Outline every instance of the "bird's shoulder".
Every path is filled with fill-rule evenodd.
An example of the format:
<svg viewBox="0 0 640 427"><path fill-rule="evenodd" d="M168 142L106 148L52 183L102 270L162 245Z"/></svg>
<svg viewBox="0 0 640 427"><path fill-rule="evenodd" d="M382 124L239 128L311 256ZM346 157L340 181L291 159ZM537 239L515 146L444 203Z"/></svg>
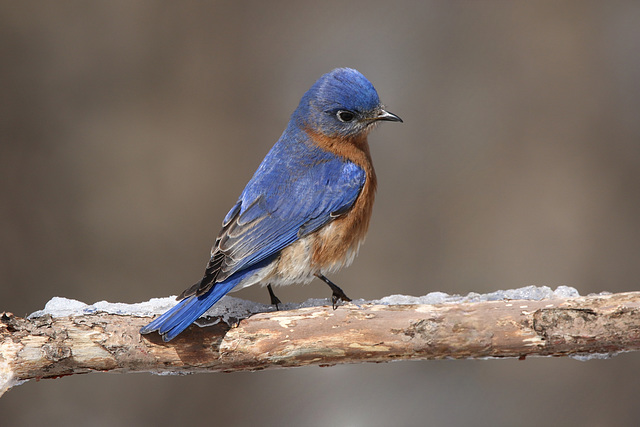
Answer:
<svg viewBox="0 0 640 427"><path fill-rule="evenodd" d="M297 204L299 214L311 213L304 208L313 209L313 204L331 203L342 192L361 188L365 183L367 172L365 168L346 158L306 140L302 141L293 141L288 138L281 138L273 147L264 159L243 191L239 199L241 215L251 207L265 209L274 214L279 207Z"/></svg>

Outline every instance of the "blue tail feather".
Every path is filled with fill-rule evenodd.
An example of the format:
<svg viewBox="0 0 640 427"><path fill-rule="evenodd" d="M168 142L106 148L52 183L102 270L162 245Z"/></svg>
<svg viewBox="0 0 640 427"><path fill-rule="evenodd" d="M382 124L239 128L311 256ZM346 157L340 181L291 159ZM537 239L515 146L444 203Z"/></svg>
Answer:
<svg viewBox="0 0 640 427"><path fill-rule="evenodd" d="M273 257L270 257L244 270L233 275L226 280L215 284L207 293L198 297L194 295L183 300L147 325L140 329L140 334L145 334L157 331L161 334L165 342L170 341L183 331L230 291L239 284L273 261Z"/></svg>
<svg viewBox="0 0 640 427"><path fill-rule="evenodd" d="M194 296L189 297L181 301L175 306L140 330L141 335L157 331L161 334L165 342L170 341L183 331L217 302L233 288L237 285L238 281L237 279L216 284L210 291L203 295L198 297Z"/></svg>

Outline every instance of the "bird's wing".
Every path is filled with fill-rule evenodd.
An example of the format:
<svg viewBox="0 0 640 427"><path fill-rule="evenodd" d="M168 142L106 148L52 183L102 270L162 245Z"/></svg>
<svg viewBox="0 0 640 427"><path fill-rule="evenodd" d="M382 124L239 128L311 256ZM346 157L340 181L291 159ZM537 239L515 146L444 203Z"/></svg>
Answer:
<svg viewBox="0 0 640 427"><path fill-rule="evenodd" d="M222 281L234 274L274 255L295 241L317 230L351 208L365 183L366 175L363 169L351 162L335 157L321 159L310 166L276 168L256 173L243 192L240 198L224 219L223 226L214 246L204 279L182 293L181 298L194 294L203 295L216 283Z"/></svg>

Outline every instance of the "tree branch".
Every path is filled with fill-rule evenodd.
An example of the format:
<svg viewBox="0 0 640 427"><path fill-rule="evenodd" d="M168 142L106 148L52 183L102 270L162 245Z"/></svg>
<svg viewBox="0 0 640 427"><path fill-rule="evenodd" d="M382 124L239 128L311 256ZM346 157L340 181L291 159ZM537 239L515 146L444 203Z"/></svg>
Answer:
<svg viewBox="0 0 640 427"><path fill-rule="evenodd" d="M406 359L479 358L496 357L563 356L575 354L612 354L640 349L640 291L563 299L490 301L470 303L423 305L346 305L334 310L328 306L255 314L232 327L223 322L204 328L193 326L171 342L165 344L157 334L139 336L138 329L149 321L148 317L114 315L103 313L53 318L49 315L31 320L4 313L0 319L0 394L22 381L91 372L149 372L159 374L175 374L222 371L226 372L309 365L323 366L344 363L378 362Z"/></svg>

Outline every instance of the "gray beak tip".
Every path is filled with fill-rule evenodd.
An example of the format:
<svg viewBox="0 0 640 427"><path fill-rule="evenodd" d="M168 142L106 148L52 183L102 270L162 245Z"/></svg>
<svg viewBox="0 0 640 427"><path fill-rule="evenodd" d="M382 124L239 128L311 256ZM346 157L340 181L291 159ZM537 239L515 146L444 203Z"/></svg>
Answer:
<svg viewBox="0 0 640 427"><path fill-rule="evenodd" d="M383 109L380 112L376 118L376 120L383 121L387 121L398 122L403 123L403 120L398 116L394 114Z"/></svg>

